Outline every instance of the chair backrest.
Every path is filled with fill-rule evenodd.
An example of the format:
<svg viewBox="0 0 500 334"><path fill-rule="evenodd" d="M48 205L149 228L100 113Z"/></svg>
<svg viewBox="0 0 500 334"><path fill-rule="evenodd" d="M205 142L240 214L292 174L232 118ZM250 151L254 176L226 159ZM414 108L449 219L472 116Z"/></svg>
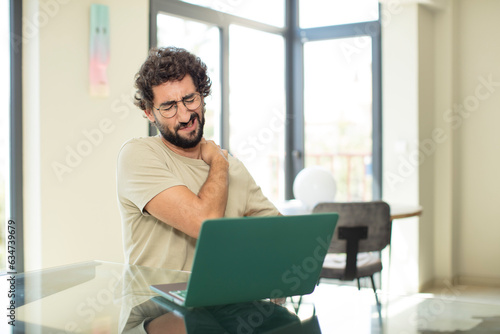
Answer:
<svg viewBox="0 0 500 334"><path fill-rule="evenodd" d="M373 201L369 202L348 202L340 203L336 202L320 203L314 207L313 213L333 212L337 212L339 215L337 226L328 250L329 253L346 253L346 239L339 239L339 227L355 227L366 226L368 230L366 239L359 240L359 245L358 252L364 252L379 251L385 248L390 242L392 225L390 215L390 207L386 202L380 201Z"/></svg>

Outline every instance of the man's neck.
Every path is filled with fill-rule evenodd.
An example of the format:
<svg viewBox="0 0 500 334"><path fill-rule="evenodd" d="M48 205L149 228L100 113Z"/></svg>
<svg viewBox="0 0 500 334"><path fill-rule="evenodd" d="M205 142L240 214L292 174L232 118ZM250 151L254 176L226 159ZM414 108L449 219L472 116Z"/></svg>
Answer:
<svg viewBox="0 0 500 334"><path fill-rule="evenodd" d="M195 147L187 149L176 146L169 142L164 138L160 134L160 137L163 143L172 151L177 154L188 158L195 159L201 159L201 153L200 144L198 143Z"/></svg>

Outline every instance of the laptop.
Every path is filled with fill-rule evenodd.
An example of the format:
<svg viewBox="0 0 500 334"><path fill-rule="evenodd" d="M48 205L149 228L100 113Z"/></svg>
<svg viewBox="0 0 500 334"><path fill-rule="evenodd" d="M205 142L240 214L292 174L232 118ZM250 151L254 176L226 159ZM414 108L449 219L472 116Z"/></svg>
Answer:
<svg viewBox="0 0 500 334"><path fill-rule="evenodd" d="M338 218L338 213L317 213L308 215L226 218L207 220L203 223L196 246L191 273L187 283L160 284L150 286L151 290L165 298L185 307L209 306L244 302L270 298L279 298L297 295L305 295L314 291Z"/></svg>

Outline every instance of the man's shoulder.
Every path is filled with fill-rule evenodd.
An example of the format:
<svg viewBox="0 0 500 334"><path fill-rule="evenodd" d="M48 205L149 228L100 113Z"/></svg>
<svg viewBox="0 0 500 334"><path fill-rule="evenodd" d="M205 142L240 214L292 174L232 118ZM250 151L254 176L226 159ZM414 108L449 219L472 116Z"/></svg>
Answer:
<svg viewBox="0 0 500 334"><path fill-rule="evenodd" d="M135 137L130 139L123 143L120 149L120 155L126 152L134 152L138 150L142 150L146 149L153 150L161 149L161 140L157 137Z"/></svg>
<svg viewBox="0 0 500 334"><path fill-rule="evenodd" d="M161 139L158 138L160 137L155 136L152 136L148 137L136 137L128 139L127 141L123 143L122 148L125 147L132 147L157 146L161 143Z"/></svg>

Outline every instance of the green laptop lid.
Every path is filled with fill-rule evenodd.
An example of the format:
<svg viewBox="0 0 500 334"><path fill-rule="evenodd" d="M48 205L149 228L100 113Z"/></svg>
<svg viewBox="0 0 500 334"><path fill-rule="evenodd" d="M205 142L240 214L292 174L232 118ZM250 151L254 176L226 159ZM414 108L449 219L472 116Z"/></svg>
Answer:
<svg viewBox="0 0 500 334"><path fill-rule="evenodd" d="M339 216L335 213L320 213L308 215L261 217L227 218L205 221L202 226L196 249L191 275L188 284L185 305L189 307L215 305L249 301L267 298L276 298L297 295L309 294L313 291L318 280L322 265Z"/></svg>

